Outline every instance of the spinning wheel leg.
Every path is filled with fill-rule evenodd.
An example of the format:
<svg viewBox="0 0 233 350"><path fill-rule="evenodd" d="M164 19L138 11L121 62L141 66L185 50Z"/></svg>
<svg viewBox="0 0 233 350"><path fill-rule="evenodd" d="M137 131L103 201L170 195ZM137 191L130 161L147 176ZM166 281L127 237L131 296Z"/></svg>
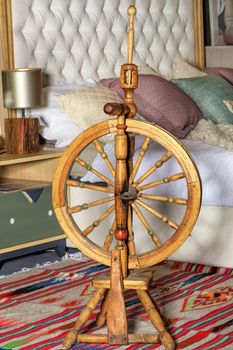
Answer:
<svg viewBox="0 0 233 350"><path fill-rule="evenodd" d="M121 256L124 256L124 253L121 252L125 250L123 249L114 249L112 253L112 262L113 260L111 272L112 270L112 285L119 282L120 280L120 286L118 286L118 293L123 294L122 289L123 289L121 273L122 265L121 260ZM111 291L108 291L103 300L101 307L101 309L98 315L96 321L98 327L103 326L106 321L107 313L107 312L109 308L109 304L111 303L111 299L114 299L110 292ZM116 298L119 303L119 299L122 296L118 294L118 298ZM117 305L115 303L114 305L114 309L117 309ZM113 267L114 265L115 269Z"/></svg>
<svg viewBox="0 0 233 350"><path fill-rule="evenodd" d="M175 348L175 344L171 336L167 331L165 328L164 323L155 306L151 299L149 292L144 290L138 290L140 289L136 290L136 291L141 302L147 312L150 319L154 326L158 331L159 333L159 337L166 350L174 350Z"/></svg>
<svg viewBox="0 0 233 350"><path fill-rule="evenodd" d="M70 348L76 341L78 332L87 321L90 316L102 297L105 291L105 289L103 288L99 288L101 289L97 289L93 294L92 297L86 306L82 311L78 317L74 325L73 329L70 330L66 336L63 342L62 346L62 350L66 350Z"/></svg>
<svg viewBox="0 0 233 350"><path fill-rule="evenodd" d="M97 314L96 323L99 328L100 327L104 325L106 321L106 317L109 301L110 297L109 296L109 291L106 291L106 295L104 297L101 305L101 309L98 315Z"/></svg>
<svg viewBox="0 0 233 350"><path fill-rule="evenodd" d="M122 268L121 253L120 249L115 248L112 252L112 257L111 276L109 296L109 303L107 311L107 322L109 338L109 344L114 345L118 345L128 344L128 327L127 322L126 311L123 292L124 288L123 283Z"/></svg>

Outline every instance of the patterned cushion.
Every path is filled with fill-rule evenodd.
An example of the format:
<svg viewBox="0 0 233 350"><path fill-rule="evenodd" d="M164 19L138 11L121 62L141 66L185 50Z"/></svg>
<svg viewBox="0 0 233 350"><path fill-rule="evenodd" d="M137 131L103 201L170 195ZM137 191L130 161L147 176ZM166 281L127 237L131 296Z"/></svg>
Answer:
<svg viewBox="0 0 233 350"><path fill-rule="evenodd" d="M205 120L207 119L202 118L199 122L194 130L188 135L187 139L199 140L207 144L220 147L230 151L233 151L233 124L217 124L210 120Z"/></svg>
<svg viewBox="0 0 233 350"><path fill-rule="evenodd" d="M232 114L233 112L233 100L223 100L223 101L227 107L230 111Z"/></svg>
<svg viewBox="0 0 233 350"><path fill-rule="evenodd" d="M153 68L146 64L143 65L139 67L138 68L138 72L139 74L148 75L148 74L150 75L154 75L161 76L161 74L157 71L153 69Z"/></svg>
<svg viewBox="0 0 233 350"><path fill-rule="evenodd" d="M207 74L207 73L202 71L185 61L180 59L176 60L175 60L172 67L172 79L192 78L195 77L206 76Z"/></svg>
<svg viewBox="0 0 233 350"><path fill-rule="evenodd" d="M201 114L198 108L187 95L182 92L177 86L161 77L153 75L139 75L139 85L135 92L135 101L139 114L143 116L147 120L155 123L178 137L183 138L194 128L201 117ZM119 79L111 78L113 79L102 79L100 82L103 86L108 87L116 92L121 96L123 96L123 92L119 84Z"/></svg>
<svg viewBox="0 0 233 350"><path fill-rule="evenodd" d="M95 85L97 86L92 86L70 93L54 96L54 98L60 106L67 113L74 123L78 125L81 129L85 129L97 123L112 117L111 117L104 113L103 109L104 105L108 102L115 102L117 103L122 102L122 99L114 92L107 88L100 85Z"/></svg>
<svg viewBox="0 0 233 350"><path fill-rule="evenodd" d="M208 76L196 78L182 79L177 79L172 81L185 92L198 106L203 114L204 118L211 120L217 123L232 124L233 122L233 116L223 101L226 100L233 100L233 86L220 76L213 74L208 74Z"/></svg>

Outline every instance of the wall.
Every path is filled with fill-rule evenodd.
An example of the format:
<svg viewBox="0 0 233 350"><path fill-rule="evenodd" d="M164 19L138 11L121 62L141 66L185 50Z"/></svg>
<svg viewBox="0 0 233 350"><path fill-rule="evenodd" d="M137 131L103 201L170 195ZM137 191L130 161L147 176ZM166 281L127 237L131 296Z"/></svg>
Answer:
<svg viewBox="0 0 233 350"><path fill-rule="evenodd" d="M226 67L233 68L233 46L229 45L231 46L206 46L205 51L206 49L206 66L209 67Z"/></svg>

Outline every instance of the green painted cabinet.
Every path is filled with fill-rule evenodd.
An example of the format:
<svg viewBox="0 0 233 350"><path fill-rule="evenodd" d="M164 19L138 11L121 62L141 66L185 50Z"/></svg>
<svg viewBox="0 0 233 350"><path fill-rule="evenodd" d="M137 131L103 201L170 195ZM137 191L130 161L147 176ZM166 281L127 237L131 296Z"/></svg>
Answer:
<svg viewBox="0 0 233 350"><path fill-rule="evenodd" d="M48 149L41 148L40 152L24 155L17 155L4 153L0 154L0 262L6 259L13 258L22 255L47 249L55 249L58 255L64 255L65 249L66 235L62 232L52 208L52 203L51 186L53 178L57 165L57 161L62 154L62 150ZM42 190L36 201L29 201L27 197L29 193L35 200L35 194L31 193L37 189L37 195Z"/></svg>
<svg viewBox="0 0 233 350"><path fill-rule="evenodd" d="M44 187L37 201L31 203L22 192L14 192L0 195L0 248L2 249L35 241L42 240L56 236L62 233L61 229L53 211L51 197L51 186L47 187Z"/></svg>

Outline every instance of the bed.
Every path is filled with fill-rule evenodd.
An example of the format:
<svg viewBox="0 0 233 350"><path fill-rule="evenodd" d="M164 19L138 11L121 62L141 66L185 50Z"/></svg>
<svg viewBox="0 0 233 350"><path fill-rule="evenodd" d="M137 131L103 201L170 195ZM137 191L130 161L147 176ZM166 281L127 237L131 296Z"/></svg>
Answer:
<svg viewBox="0 0 233 350"><path fill-rule="evenodd" d="M127 41L127 8L130 1L122 0L85 0L79 1L65 0L24 0L12 0L12 15L14 47L14 61L16 67L38 66L42 68L45 76L45 87L44 92L48 98L46 107L40 110L34 110L33 114L41 117L43 137L50 141L56 141L56 147L66 147L83 129L102 119L79 118L77 125L72 99L67 102L72 107L69 118L64 111L67 95L79 91L80 113L83 113L86 99L90 96L82 89L89 88L88 93L101 84L101 97L111 87L111 98L117 101L121 98L111 78L118 77L121 64L125 62ZM138 13L135 25L135 61L143 77L141 81L146 86L149 79L157 83L161 77L170 78L175 61L183 60L200 69L204 68L204 56L202 14L202 1L198 0L136 0ZM231 193L233 179L231 173L233 158L233 152L185 137L190 129L186 133L181 135L182 141L192 155L199 169L203 186L202 208L196 225L191 236L185 243L170 259L220 266L233 267L233 238L231 234L233 221L233 197ZM74 188L70 192L70 206L93 200L93 192ZM162 210L175 219L180 215L182 208L163 204ZM154 157L160 157L161 150L154 144L145 159L149 167ZM84 211L81 216L75 214L73 218L85 227L90 222L90 214ZM138 235L136 240L142 251L150 249L151 241L148 237L142 238ZM89 158L94 162L92 166L101 169L101 160L90 151ZM111 140L104 141L110 158L113 163L113 149ZM99 182L97 177L81 173L83 181ZM175 185L168 194L174 196L181 190ZM142 228L135 218L134 232L141 232ZM97 231L97 243L101 238L101 226ZM93 215L101 215L101 209L97 208ZM184 79L183 75L177 83L176 87L181 88L180 81ZM195 126L201 117L195 114ZM90 112L94 116L100 115L96 110ZM78 171L74 168L74 176L80 176ZM139 139L135 158L141 144ZM232 100L231 95L227 95L226 100ZM186 128L186 120L181 120ZM138 118L143 117L141 112Z"/></svg>

